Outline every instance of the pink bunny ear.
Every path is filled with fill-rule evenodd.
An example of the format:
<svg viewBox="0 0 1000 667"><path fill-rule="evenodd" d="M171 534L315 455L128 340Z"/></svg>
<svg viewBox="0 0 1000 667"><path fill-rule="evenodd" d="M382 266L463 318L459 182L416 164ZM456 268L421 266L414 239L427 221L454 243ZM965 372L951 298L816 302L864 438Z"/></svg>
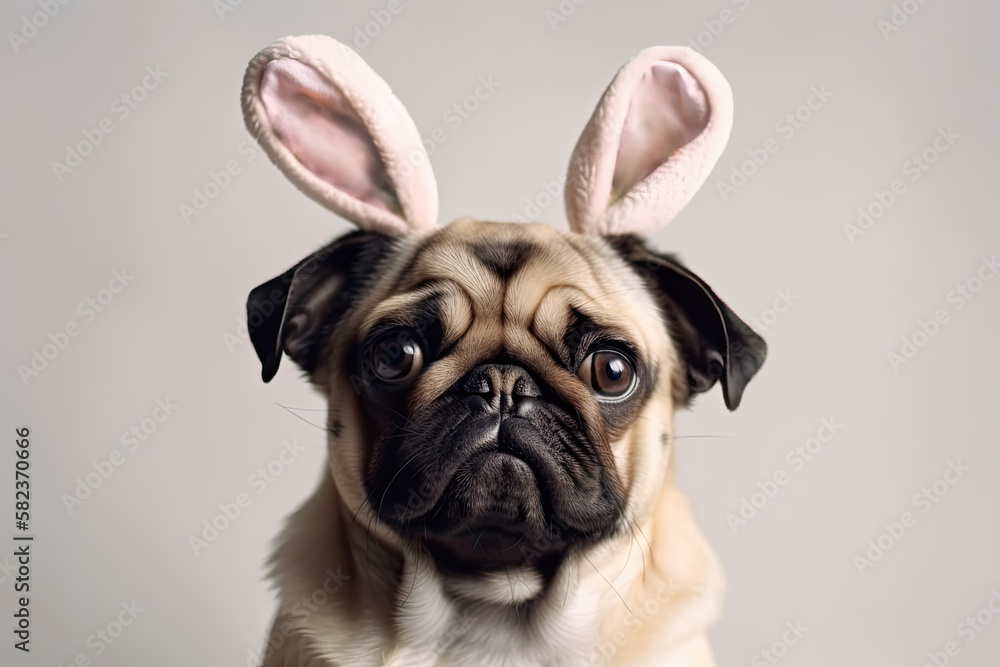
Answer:
<svg viewBox="0 0 1000 667"><path fill-rule="evenodd" d="M733 110L732 93L728 82L715 66L689 47L648 47L622 67L604 93L576 145L568 169L565 198L571 228L577 233L601 235L650 232L668 223L704 183L726 145L731 130Z"/></svg>
<svg viewBox="0 0 1000 667"><path fill-rule="evenodd" d="M281 171L304 193L363 229L393 236L433 228L437 221L438 208L436 184L425 149L415 125L387 84L353 50L327 36L301 36L283 38L260 52L250 63L243 82L242 105L247 127Z"/></svg>

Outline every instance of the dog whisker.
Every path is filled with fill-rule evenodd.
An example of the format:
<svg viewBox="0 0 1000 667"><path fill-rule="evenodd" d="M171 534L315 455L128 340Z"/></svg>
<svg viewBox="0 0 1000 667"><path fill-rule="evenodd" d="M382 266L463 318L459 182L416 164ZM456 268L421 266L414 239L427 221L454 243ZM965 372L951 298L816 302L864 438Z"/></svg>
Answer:
<svg viewBox="0 0 1000 667"><path fill-rule="evenodd" d="M361 511L364 507L364 503L360 503L358 508L353 514L352 519L348 527L348 529L352 528L356 522L357 518Z"/></svg>
<svg viewBox="0 0 1000 667"><path fill-rule="evenodd" d="M631 559L633 548L633 543L635 540L634 533L635 532L631 533L631 538L629 542L629 550L627 555L626 560L616 579L626 570ZM640 548L641 551L641 545Z"/></svg>
<svg viewBox="0 0 1000 667"><path fill-rule="evenodd" d="M656 564L653 550L650 542L639 524L633 521L633 524L645 541L650 555L650 563L654 568Z"/></svg>
<svg viewBox="0 0 1000 667"><path fill-rule="evenodd" d="M510 577L509 571L505 563L501 562L507 579L511 594L512 602L516 596L513 583ZM521 621L519 611L519 605L515 602L513 605L517 621L517 625L520 625Z"/></svg>
<svg viewBox="0 0 1000 667"><path fill-rule="evenodd" d="M327 427L316 424L295 413L293 410L281 404L276 402L275 404L285 410L290 414L294 416L304 422L321 430L328 431Z"/></svg>
<svg viewBox="0 0 1000 667"><path fill-rule="evenodd" d="M642 415L638 415L637 419L640 419L658 424L668 429L669 434L671 440L681 439L700 438L739 439L735 437L727 435L707 434L699 434L677 435L669 431L673 427L668 423Z"/></svg>
<svg viewBox="0 0 1000 667"><path fill-rule="evenodd" d="M417 458L420 452L416 452L405 461L399 468L394 475L386 485L379 503L377 515L381 517L384 502L387 494L396 478L400 475L407 465Z"/></svg>
<svg viewBox="0 0 1000 667"><path fill-rule="evenodd" d="M598 574L616 594L631 615L633 613L624 598L613 584L603 574L585 554L581 554L584 559L589 563Z"/></svg>
<svg viewBox="0 0 1000 667"><path fill-rule="evenodd" d="M418 573L417 570L419 563L414 564L414 570L411 578L411 582L410 587L407 592L403 599L399 604L399 608L401 608L405 605L409 598L414 588Z"/></svg>
<svg viewBox="0 0 1000 667"><path fill-rule="evenodd" d="M630 531L633 541L639 546L639 550L642 561L642 581L645 582L646 576L646 564L645 553L635 534L635 531L637 524L634 519L630 519Z"/></svg>
<svg viewBox="0 0 1000 667"><path fill-rule="evenodd" d="M482 531L477 537L475 534L467 524L466 529L472 537L476 538L472 548L475 549L480 548L479 543L482 538L485 534L485 531ZM480 550L485 553L485 550L481 549Z"/></svg>
<svg viewBox="0 0 1000 667"><path fill-rule="evenodd" d="M522 533L521 537L513 544L511 546L507 547L506 547L502 550L505 551L512 549L516 547L524 540L526 536Z"/></svg>

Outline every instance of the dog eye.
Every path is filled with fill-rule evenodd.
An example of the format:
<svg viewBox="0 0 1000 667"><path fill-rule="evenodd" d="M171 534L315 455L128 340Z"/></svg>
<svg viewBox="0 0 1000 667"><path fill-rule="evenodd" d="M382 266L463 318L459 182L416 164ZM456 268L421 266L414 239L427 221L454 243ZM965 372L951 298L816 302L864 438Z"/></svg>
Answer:
<svg viewBox="0 0 1000 667"><path fill-rule="evenodd" d="M403 383L413 379L421 372L423 365L423 354L421 348L407 330L399 330L382 335L376 340L371 349L370 364L375 375L381 380L388 383Z"/></svg>
<svg viewBox="0 0 1000 667"><path fill-rule="evenodd" d="M600 350L592 353L585 359L578 370L578 375L595 393L599 398L615 400L623 398L631 393L636 385L636 375L633 365L625 355L613 350Z"/></svg>

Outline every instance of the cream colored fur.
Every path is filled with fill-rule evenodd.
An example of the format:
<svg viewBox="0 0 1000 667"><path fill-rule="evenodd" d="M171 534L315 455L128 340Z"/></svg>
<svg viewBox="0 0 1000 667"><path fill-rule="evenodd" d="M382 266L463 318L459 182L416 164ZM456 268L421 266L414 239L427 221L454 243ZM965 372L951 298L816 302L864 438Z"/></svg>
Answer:
<svg viewBox="0 0 1000 667"><path fill-rule="evenodd" d="M352 317L338 327L325 362L313 378L340 424L339 436L330 436L328 473L311 499L289 520L274 557L272 574L279 593L279 607L265 667L300 665L340 667L385 666L412 667L556 667L577 665L703 667L714 664L704 634L716 615L722 590L721 572L671 474L673 387L679 364L661 316L641 280L601 240L561 233L547 226L486 223L464 219L428 236L405 238L394 263L367 293ZM547 329L572 305L599 321L612 319L627 329L662 378L637 419L612 446L617 474L627 491L627 507L617 535L569 559L543 594L524 602L539 589L531 574L514 572L467 582L442 576L421 548L407 544L379 521L362 488L368 449L354 392L339 361L349 342L362 336L376 310L397 307L422 294L419 286L428 280L454 285L467 299L468 313L456 304L448 318L465 326L470 350L488 348L496 335L527 346L526 331ZM505 285L474 269L468 242L502 242L521 237L546 250ZM457 369L429 371L416 390L430 397L454 382ZM346 577L335 592L319 595L333 572ZM573 290L558 289L567 271L575 277ZM488 303L506 314L503 322L490 320ZM461 343L445 360L463 355ZM315 596L326 599L320 604L302 605Z"/></svg>

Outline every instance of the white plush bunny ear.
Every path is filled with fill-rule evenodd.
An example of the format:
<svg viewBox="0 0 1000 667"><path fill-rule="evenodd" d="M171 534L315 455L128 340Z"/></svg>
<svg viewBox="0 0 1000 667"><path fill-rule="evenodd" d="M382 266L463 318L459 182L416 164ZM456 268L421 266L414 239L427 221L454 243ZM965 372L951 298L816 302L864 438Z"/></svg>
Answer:
<svg viewBox="0 0 1000 667"><path fill-rule="evenodd" d="M350 48L326 36L301 36L283 38L260 52L250 63L243 82L242 105L246 125L273 161L297 187L319 203L351 221L364 230L394 236L435 227L438 211L436 184L425 148L413 121L387 84Z"/></svg>
<svg viewBox="0 0 1000 667"><path fill-rule="evenodd" d="M603 235L650 232L668 223L704 183L728 142L733 116L732 92L727 81L715 66L689 47L648 47L622 67L604 93L574 149L568 170L565 197L570 227L577 233Z"/></svg>

